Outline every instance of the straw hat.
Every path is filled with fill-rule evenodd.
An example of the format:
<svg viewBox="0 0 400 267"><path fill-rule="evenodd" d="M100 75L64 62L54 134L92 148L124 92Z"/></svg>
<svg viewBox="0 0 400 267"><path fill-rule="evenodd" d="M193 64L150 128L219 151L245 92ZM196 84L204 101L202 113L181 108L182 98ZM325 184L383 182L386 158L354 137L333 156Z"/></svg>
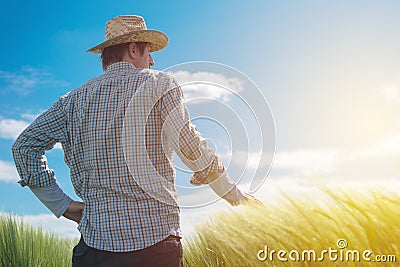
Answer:
<svg viewBox="0 0 400 267"><path fill-rule="evenodd" d="M119 44L133 42L150 42L150 52L157 51L163 49L167 45L168 41L168 37L163 33L159 31L155 30L147 30L147 28L143 17L134 15L124 15L122 16L118 16L110 20L106 24L106 28L105 41L102 43L86 51L88 52L97 54L101 54L104 48Z"/></svg>

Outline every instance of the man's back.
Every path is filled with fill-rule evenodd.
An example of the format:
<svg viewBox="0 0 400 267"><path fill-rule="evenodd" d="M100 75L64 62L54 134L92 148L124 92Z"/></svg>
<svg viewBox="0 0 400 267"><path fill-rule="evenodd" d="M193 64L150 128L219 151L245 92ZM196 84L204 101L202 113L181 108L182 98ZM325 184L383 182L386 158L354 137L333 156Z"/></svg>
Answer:
<svg viewBox="0 0 400 267"><path fill-rule="evenodd" d="M149 95L154 94L150 91L159 89L141 85L151 82L151 84L158 83L158 79L168 80L168 76L162 73L146 69L138 69L126 62L119 62L110 66L104 75L97 77L69 94L60 100L66 115L67 122L65 131L68 135L68 142L63 144L66 162L71 170L71 178L77 194L87 203L79 226L85 240L89 246L108 251L128 251L137 250L153 244L169 235L169 229L179 227L179 212L178 207L165 204L155 199L141 189L132 176L126 163L122 142L123 125L126 111L138 89ZM147 131L148 157L162 176L173 181L174 171L162 150L161 139L161 131L162 123L158 109L154 108L150 115Z"/></svg>

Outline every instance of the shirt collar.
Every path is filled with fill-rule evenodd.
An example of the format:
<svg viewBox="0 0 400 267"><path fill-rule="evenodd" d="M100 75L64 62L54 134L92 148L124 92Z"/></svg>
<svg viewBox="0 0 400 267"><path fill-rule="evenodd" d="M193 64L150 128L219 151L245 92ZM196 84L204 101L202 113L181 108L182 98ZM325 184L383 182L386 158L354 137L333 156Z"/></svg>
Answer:
<svg viewBox="0 0 400 267"><path fill-rule="evenodd" d="M106 73L113 72L117 72L122 70L135 69L136 67L131 63L124 61L120 61L122 62L117 62L112 64L107 67L106 72Z"/></svg>

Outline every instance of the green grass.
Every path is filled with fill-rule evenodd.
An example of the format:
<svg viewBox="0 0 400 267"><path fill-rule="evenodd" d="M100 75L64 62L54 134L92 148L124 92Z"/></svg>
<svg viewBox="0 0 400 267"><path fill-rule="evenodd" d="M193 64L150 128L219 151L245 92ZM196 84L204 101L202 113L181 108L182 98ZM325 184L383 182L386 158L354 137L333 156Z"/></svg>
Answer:
<svg viewBox="0 0 400 267"><path fill-rule="evenodd" d="M285 200L279 202L274 205L239 207L215 216L203 223L197 226L195 234L185 240L184 246L185 250L184 255L186 266L359 266L400 266L400 195L376 188L370 188L366 190L345 189L323 189L320 196L307 195L301 197L285 196ZM376 255L395 255L396 262L379 262L370 263L363 261L362 254L364 250L372 250L371 260ZM328 249L337 250L338 260L334 261L329 259L329 254L325 254L322 262L317 260L322 259L321 252ZM262 261L257 258L257 253L268 246L268 258ZM277 257L277 251L270 257L271 249L276 251L283 250L287 253L281 257L286 258L286 262L280 261ZM316 261L305 252L303 261L302 254L304 250L312 250L316 251ZM339 249L337 243L339 239L346 239L348 246L343 249ZM360 254L360 262L354 261L351 250L358 250ZM299 260L295 261L296 253L291 250L297 250L299 254ZM340 252L343 256L344 261L340 261ZM261 253L260 258L265 257L265 253ZM336 256L332 250L332 259ZM288 257L291 253L293 261Z"/></svg>
<svg viewBox="0 0 400 267"><path fill-rule="evenodd" d="M2 267L6 267L13 266L13 267L32 266L54 267L71 266L72 254L72 248L77 241L59 237L53 233L43 232L41 228L35 228L10 215L0 215L0 263Z"/></svg>

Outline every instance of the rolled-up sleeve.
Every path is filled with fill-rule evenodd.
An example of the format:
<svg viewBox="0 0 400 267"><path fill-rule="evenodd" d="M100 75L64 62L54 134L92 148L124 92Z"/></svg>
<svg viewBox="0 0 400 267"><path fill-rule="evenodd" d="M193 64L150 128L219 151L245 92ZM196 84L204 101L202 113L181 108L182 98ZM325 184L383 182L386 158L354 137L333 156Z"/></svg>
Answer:
<svg viewBox="0 0 400 267"><path fill-rule="evenodd" d="M53 170L48 167L47 160L44 154L46 150L50 150L58 142L65 142L66 140L65 130L66 120L66 116L62 104L65 96L57 101L52 107L43 113L19 135L12 147L12 151L17 170L21 179L17 182L22 186L32 186L45 187L55 185L55 175Z"/></svg>
<svg viewBox="0 0 400 267"><path fill-rule="evenodd" d="M195 126L190 121L190 116L187 107L186 107L182 90L178 83L173 78L168 89L161 99L161 111L163 122L163 135L167 135L168 139L172 144L175 151L185 165L189 167L194 173L191 178L190 182L194 185L208 184L207 177L210 172L223 172L225 169L221 159L210 147L207 142L197 130Z"/></svg>

